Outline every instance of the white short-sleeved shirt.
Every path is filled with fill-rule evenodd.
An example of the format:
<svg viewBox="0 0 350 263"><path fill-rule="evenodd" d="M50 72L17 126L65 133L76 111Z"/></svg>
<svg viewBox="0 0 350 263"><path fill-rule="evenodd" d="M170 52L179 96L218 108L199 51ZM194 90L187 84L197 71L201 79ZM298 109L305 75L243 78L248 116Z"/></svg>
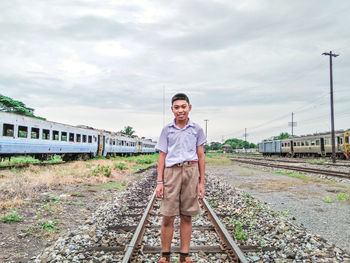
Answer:
<svg viewBox="0 0 350 263"><path fill-rule="evenodd" d="M165 153L167 153L165 164L166 167L170 167L178 163L186 161L198 161L198 157L196 147L206 143L206 137L204 133L202 128L197 124L189 120L186 126L182 129L177 126L174 118L173 122L165 126L162 131L156 146L156 149Z"/></svg>

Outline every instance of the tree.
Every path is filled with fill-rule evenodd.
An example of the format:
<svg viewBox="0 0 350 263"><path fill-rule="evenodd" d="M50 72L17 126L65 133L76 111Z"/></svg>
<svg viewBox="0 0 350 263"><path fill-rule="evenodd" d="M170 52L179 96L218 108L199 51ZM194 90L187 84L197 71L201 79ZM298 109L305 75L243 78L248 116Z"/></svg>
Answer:
<svg viewBox="0 0 350 263"><path fill-rule="evenodd" d="M133 137L137 137L137 135L135 135L135 132L131 126L126 126L125 125L124 130L119 131L121 134Z"/></svg>
<svg viewBox="0 0 350 263"><path fill-rule="evenodd" d="M282 133L284 132L280 133L280 135L275 138L279 140L284 139L288 139L290 136L288 132Z"/></svg>
<svg viewBox="0 0 350 263"><path fill-rule="evenodd" d="M0 94L0 110L6 112L14 113L31 117L33 117L45 120L45 118L40 117L33 114L35 109L27 107L26 106L23 102L15 100L12 99L12 98L4 96L5 95Z"/></svg>
<svg viewBox="0 0 350 263"><path fill-rule="evenodd" d="M210 145L210 149L213 150L221 150L222 148L222 144L218 142L211 142Z"/></svg>

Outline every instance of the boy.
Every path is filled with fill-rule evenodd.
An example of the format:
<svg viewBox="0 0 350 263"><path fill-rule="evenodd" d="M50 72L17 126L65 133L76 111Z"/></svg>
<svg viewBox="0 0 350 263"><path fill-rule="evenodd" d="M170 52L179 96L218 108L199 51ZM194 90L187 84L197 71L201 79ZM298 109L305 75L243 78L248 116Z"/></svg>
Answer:
<svg viewBox="0 0 350 263"><path fill-rule="evenodd" d="M192 216L199 214L200 210L198 199L204 197L205 156L204 155L203 146L206 140L203 130L200 126L192 122L188 117L190 111L192 107L187 96L181 92L172 97L172 105L171 109L175 117L174 121L164 127L159 138L156 149L160 151L158 162L158 172L156 194L157 198L162 198L161 206L162 220L161 230L162 256L158 263L170 263L170 250L174 228L174 222L175 216L180 215L180 238L181 242L180 251L180 263L193 263L188 255L191 237L192 227Z"/></svg>

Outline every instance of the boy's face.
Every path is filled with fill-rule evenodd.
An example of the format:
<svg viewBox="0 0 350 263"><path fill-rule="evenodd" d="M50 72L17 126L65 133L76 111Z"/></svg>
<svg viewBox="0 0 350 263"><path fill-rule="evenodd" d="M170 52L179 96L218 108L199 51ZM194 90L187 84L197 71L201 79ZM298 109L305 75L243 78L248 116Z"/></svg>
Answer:
<svg viewBox="0 0 350 263"><path fill-rule="evenodd" d="M175 101L174 101L171 108L177 121L182 121L187 120L188 116L189 113L191 109L191 105L185 100L177 100Z"/></svg>

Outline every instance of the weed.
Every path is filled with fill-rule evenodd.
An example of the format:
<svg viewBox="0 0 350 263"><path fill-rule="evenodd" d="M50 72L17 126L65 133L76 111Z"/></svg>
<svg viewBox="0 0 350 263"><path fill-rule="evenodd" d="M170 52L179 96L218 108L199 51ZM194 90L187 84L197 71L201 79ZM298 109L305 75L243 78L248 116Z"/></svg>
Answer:
<svg viewBox="0 0 350 263"><path fill-rule="evenodd" d="M313 164L325 164L325 160L323 159L314 159L316 160L311 160L307 161L308 163Z"/></svg>
<svg viewBox="0 0 350 263"><path fill-rule="evenodd" d="M233 235L237 240L243 240L247 239L247 233L244 232L243 227L243 223L241 221L237 220L236 220L234 224L235 226L235 231Z"/></svg>
<svg viewBox="0 0 350 263"><path fill-rule="evenodd" d="M215 208L216 206L215 202L211 200L208 200L208 204L209 204L211 208Z"/></svg>
<svg viewBox="0 0 350 263"><path fill-rule="evenodd" d="M53 156L46 161L46 163L58 163L63 161L61 156L59 155L55 155Z"/></svg>
<svg viewBox="0 0 350 263"><path fill-rule="evenodd" d="M294 172L280 171L276 171L275 174L278 174L287 175L294 178L307 179L311 178L310 177L306 175L302 174L295 174Z"/></svg>
<svg viewBox="0 0 350 263"><path fill-rule="evenodd" d="M349 195L343 192L342 192L338 194L337 195L338 200L343 201L347 201L349 199Z"/></svg>
<svg viewBox="0 0 350 263"><path fill-rule="evenodd" d="M24 220L24 218L20 216L19 215L17 211L18 210L12 210L10 211L4 215L0 217L0 220L1 222L11 224L16 222L20 222Z"/></svg>
<svg viewBox="0 0 350 263"><path fill-rule="evenodd" d="M333 201L330 197L326 197L323 201L326 203L332 203Z"/></svg>
<svg viewBox="0 0 350 263"><path fill-rule="evenodd" d="M97 187L97 190L111 190L116 189L120 190L124 189L126 185L122 183L112 182L110 182L106 184L102 184Z"/></svg>
<svg viewBox="0 0 350 263"><path fill-rule="evenodd" d="M46 221L40 221L34 225L33 225L23 231L28 234L32 234L40 238L49 237L51 234L60 232L62 230L61 229L58 225L58 224L57 220L50 220Z"/></svg>
<svg viewBox="0 0 350 263"><path fill-rule="evenodd" d="M127 167L124 163L114 163L114 169L124 170L128 168Z"/></svg>
<svg viewBox="0 0 350 263"><path fill-rule="evenodd" d="M91 171L91 175L94 176L99 175L97 174L102 174L107 177L110 177L111 173L111 169L109 165L102 165L98 164L97 168L95 168L95 169Z"/></svg>

